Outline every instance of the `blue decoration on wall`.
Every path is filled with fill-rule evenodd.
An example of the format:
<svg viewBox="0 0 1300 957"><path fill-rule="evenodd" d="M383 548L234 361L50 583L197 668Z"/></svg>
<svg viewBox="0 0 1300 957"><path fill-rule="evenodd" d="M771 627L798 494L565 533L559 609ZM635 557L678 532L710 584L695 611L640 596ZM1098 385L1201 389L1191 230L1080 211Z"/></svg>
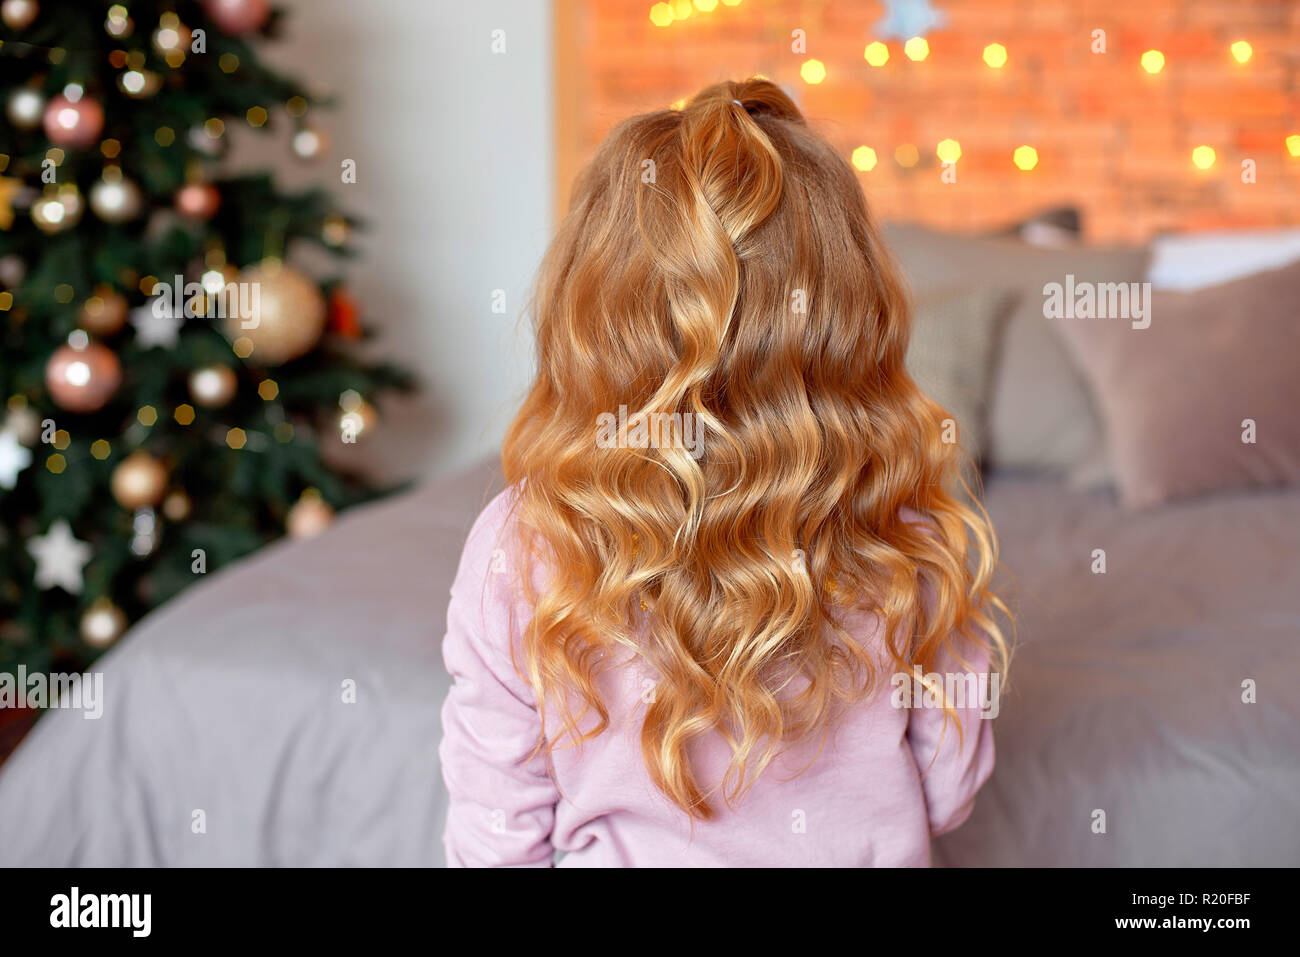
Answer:
<svg viewBox="0 0 1300 957"><path fill-rule="evenodd" d="M887 15L875 25L875 35L882 39L898 38L904 40L924 35L945 25L946 17L943 12L934 8L929 0L884 0Z"/></svg>

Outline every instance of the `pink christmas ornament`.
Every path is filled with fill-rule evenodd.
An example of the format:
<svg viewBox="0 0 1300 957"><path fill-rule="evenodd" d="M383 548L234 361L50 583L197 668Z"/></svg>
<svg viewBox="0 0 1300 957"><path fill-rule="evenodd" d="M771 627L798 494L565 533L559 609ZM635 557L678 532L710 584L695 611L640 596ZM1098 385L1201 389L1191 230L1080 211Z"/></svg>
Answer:
<svg viewBox="0 0 1300 957"><path fill-rule="evenodd" d="M74 343L60 346L51 356L46 366L45 377L47 391L59 407L74 413L90 413L102 408L115 393L121 381L121 366L115 353L103 345L87 342L85 333L73 333Z"/></svg>
<svg viewBox="0 0 1300 957"><path fill-rule="evenodd" d="M259 30L267 20L270 10L268 0L205 0L204 7L206 13L224 33L231 35L240 35Z"/></svg>
<svg viewBox="0 0 1300 957"><path fill-rule="evenodd" d="M190 183L180 188L175 197L175 208L180 215L191 220L204 221L211 219L217 212L221 202L220 192L214 185L202 183Z"/></svg>
<svg viewBox="0 0 1300 957"><path fill-rule="evenodd" d="M51 142L60 147L83 148L93 145L98 141L104 125L104 113L100 103L83 95L74 100L64 93L53 97L45 107L43 118L44 131Z"/></svg>

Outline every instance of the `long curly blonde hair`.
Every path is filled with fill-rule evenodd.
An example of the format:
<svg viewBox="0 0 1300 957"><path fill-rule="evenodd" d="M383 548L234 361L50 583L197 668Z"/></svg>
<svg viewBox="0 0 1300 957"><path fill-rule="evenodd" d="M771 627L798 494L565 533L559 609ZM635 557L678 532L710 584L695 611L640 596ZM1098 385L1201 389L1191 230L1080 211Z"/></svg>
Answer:
<svg viewBox="0 0 1300 957"><path fill-rule="evenodd" d="M872 653L843 630L849 608L877 615L888 655L899 672L928 671L962 637L989 652L991 667L1004 672L1010 646L988 611L1005 609L988 587L996 562L996 539L983 509L963 502L958 446L943 440L944 411L920 392L903 365L911 323L907 295L848 164L806 124L795 104L771 81L753 79L709 86L682 108L636 116L615 127L577 180L570 208L543 262L533 305L537 375L503 445L505 477L518 489L513 512L526 568L545 563L546 587L525 586L531 610L515 665L563 729L538 746L580 743L606 731L610 712L597 684L610 648L620 644L641 658L659 678L640 731L644 762L657 787L695 819L716 814L708 795L719 789L733 804L786 745L826 731L839 711L879 687ZM620 437L640 415L680 415L698 428L699 449L677 442L596 442L598 426L625 408ZM687 747L707 732L723 735L733 755L722 782L697 781ZM924 523L906 521L903 509L921 513Z"/></svg>

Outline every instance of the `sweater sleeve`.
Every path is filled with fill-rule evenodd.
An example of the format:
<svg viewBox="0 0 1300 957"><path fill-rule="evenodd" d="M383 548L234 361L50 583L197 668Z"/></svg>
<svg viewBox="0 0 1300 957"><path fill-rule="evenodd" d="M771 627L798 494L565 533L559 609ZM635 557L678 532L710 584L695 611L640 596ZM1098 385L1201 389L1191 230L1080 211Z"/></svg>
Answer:
<svg viewBox="0 0 1300 957"><path fill-rule="evenodd" d="M945 691L955 697L954 706L962 734L949 716L945 727L942 707L914 707L910 710L907 740L921 775L932 836L937 836L956 829L969 817L978 791L990 775L994 765L993 717L998 709L997 695L1000 685L988 677L988 655L980 649L963 652L967 665L957 662L949 655L940 655L935 671L945 682ZM980 702L990 702L987 714Z"/></svg>
<svg viewBox="0 0 1300 957"><path fill-rule="evenodd" d="M499 543L506 508L498 497L478 519L468 538L451 592L443 656L453 683L442 710L441 767L450 798L444 841L448 866L552 866L551 836L558 793L550 774L546 750L534 754L543 727L531 688L515 671L510 652L520 609L512 606L513 574Z"/></svg>
<svg viewBox="0 0 1300 957"><path fill-rule="evenodd" d="M959 644L960 662L950 647L937 654L933 670L947 686L950 679L954 684L954 709L962 733L949 715L945 725L945 711L940 707L913 707L909 713L907 740L921 775L932 837L957 829L971 814L977 793L993 771L995 757L992 725L999 708L1000 676L990 676L988 651L969 642ZM937 534L932 521L913 509L902 509L903 518L932 535ZM930 583L922 583L923 601L930 606L936 598Z"/></svg>

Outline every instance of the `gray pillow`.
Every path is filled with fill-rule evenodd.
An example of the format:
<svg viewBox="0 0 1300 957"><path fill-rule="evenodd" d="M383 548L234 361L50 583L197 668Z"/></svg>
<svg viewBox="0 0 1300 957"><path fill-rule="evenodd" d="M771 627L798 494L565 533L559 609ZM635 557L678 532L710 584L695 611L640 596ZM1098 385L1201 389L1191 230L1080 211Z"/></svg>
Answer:
<svg viewBox="0 0 1300 957"><path fill-rule="evenodd" d="M1067 474L1086 469L1095 473L1098 453L1105 448L1103 430L1084 383L1052 324L1043 316L1044 285L1064 281L1067 274L1092 282L1141 282L1149 255L1145 248L1128 246L1049 249L1006 238L951 235L910 224L890 224L885 227L886 237L918 301L955 286L1015 289L1019 299L1002 333L994 368L986 459L992 468L1040 470Z"/></svg>
<svg viewBox="0 0 1300 957"><path fill-rule="evenodd" d="M1300 355L1300 334L1295 304L1300 297L1300 263L1193 292L1156 291L1150 302L1149 327L1134 329L1128 321L1109 318L1053 319L1084 370L1106 418L1114 471L1124 504L1137 508L1221 489L1300 483L1300 381L1296 374L1296 357Z"/></svg>
<svg viewBox="0 0 1300 957"><path fill-rule="evenodd" d="M947 411L956 422L958 443L976 464L983 460L986 444L992 365L999 329L1015 300L1013 293L993 288L960 289L921 300L915 304L911 334L906 363L910 374L924 392Z"/></svg>

